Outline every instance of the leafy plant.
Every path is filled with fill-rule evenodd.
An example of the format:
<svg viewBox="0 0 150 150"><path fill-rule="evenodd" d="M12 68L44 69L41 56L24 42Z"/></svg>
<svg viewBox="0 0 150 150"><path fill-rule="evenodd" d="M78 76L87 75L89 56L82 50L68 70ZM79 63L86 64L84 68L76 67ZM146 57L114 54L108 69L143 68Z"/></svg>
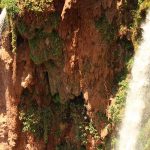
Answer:
<svg viewBox="0 0 150 150"><path fill-rule="evenodd" d="M150 1L148 0L139 0L138 3L138 9L134 11L133 10L133 15L134 21L131 27L132 35L132 39L135 49L137 49L139 44L142 40L142 30L141 26L142 22L144 22L146 18L146 15L147 11L150 7Z"/></svg>
<svg viewBox="0 0 150 150"><path fill-rule="evenodd" d="M145 0L138 0L138 5L139 5Z"/></svg>
<svg viewBox="0 0 150 150"><path fill-rule="evenodd" d="M52 117L52 113L50 108L48 107L39 108L36 104L32 103L28 108L22 107L20 107L20 117L19 117L22 122L23 126L22 131L25 132L30 132L34 134L37 138L41 138L43 137L45 142L47 142L48 138L48 133L50 129L50 121Z"/></svg>
<svg viewBox="0 0 150 150"><path fill-rule="evenodd" d="M30 56L34 63L36 64L40 64L49 60L50 58L59 57L62 55L63 42L62 39L61 39L56 31L54 31L50 33L45 33L45 32L41 30L37 30L39 31L34 35L36 35L35 37L29 40L29 46L31 50L31 52Z"/></svg>
<svg viewBox="0 0 150 150"><path fill-rule="evenodd" d="M108 120L108 119L105 113L104 113L100 111L97 112L97 113L99 121L102 121L107 122Z"/></svg>
<svg viewBox="0 0 150 150"><path fill-rule="evenodd" d="M28 29L24 22L20 20L17 22L17 28L20 34L23 35L28 31Z"/></svg>
<svg viewBox="0 0 150 150"><path fill-rule="evenodd" d="M110 24L105 16L105 15L101 17L97 20L95 22L96 29L101 33L103 37L106 41L110 41L115 39L115 35L117 31L116 30L116 26L115 26L112 24Z"/></svg>
<svg viewBox="0 0 150 150"><path fill-rule="evenodd" d="M109 110L111 116L111 120L113 125L118 125L120 122L122 118L122 115L123 109L125 105L127 93L129 84L131 68L133 64L133 57L129 56L131 57L126 57L125 61L126 65L123 72L122 71L120 75L116 80L118 85L116 93L114 97L115 101L116 102L112 105L110 105Z"/></svg>
<svg viewBox="0 0 150 150"><path fill-rule="evenodd" d="M122 117L121 110L123 107L124 107L127 94L128 86L128 81L126 78L124 81L123 79L120 83L119 81L119 89L115 97L115 104L111 106L110 105L110 110L111 118L113 123L116 124L120 122Z"/></svg>
<svg viewBox="0 0 150 150"><path fill-rule="evenodd" d="M79 126L78 131L79 132L78 137L82 144L85 145L88 143L88 138L89 134L95 141L98 141L100 138L99 134L97 130L94 125L93 121L89 121L91 122L80 122Z"/></svg>
<svg viewBox="0 0 150 150"><path fill-rule="evenodd" d="M6 7L8 13L12 16L13 16L18 13L20 9L19 8L17 5L17 0L1 0L1 6L2 8Z"/></svg>
<svg viewBox="0 0 150 150"><path fill-rule="evenodd" d="M58 27L60 20L60 15L56 12L52 13L48 16L48 21L47 22L51 27L52 29L56 29Z"/></svg>
<svg viewBox="0 0 150 150"><path fill-rule="evenodd" d="M63 53L62 52L63 43L57 32L53 31L50 35L51 43L52 52L54 56L59 56Z"/></svg>
<svg viewBox="0 0 150 150"><path fill-rule="evenodd" d="M54 95L53 98L54 103L59 104L61 103L61 99L60 98L59 93L58 93Z"/></svg>
<svg viewBox="0 0 150 150"><path fill-rule="evenodd" d="M31 11L38 12L42 12L51 6L51 2L52 4L53 0L31 0L33 1L29 0L26 0L22 2L22 5L27 9Z"/></svg>

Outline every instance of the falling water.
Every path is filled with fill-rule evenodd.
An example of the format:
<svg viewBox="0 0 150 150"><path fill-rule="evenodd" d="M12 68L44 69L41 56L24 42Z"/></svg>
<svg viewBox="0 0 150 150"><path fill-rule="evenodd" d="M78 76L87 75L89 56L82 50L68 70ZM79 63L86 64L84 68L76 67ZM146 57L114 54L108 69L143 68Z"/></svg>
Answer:
<svg viewBox="0 0 150 150"><path fill-rule="evenodd" d="M119 150L138 150L134 147L136 147L139 131L142 124L142 120L143 112L145 107L145 103L150 100L150 9L149 11L146 18L146 22L142 25L143 31L143 40L139 47L139 48L135 56L132 71L132 79L129 86L129 90L128 92L126 106L125 111L125 115L123 119L122 127L120 133Z"/></svg>
<svg viewBox="0 0 150 150"><path fill-rule="evenodd" d="M2 32L5 22L6 15L7 13L6 8L4 8L1 13L0 16L0 37Z"/></svg>

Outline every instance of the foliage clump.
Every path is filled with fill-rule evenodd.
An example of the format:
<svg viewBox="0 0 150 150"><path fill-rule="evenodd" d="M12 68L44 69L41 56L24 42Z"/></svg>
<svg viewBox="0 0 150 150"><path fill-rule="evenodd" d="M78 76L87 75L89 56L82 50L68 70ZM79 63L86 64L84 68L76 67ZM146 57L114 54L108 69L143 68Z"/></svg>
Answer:
<svg viewBox="0 0 150 150"><path fill-rule="evenodd" d="M90 122L85 125L86 124L80 124L79 127L79 139L80 139L82 144L85 145L88 143L88 138L89 134L95 141L98 141L100 138L100 136L97 130L94 125L93 121L91 120Z"/></svg>
<svg viewBox="0 0 150 150"><path fill-rule="evenodd" d="M35 37L29 40L29 46L31 50L30 57L31 55L31 58L35 64L42 64L44 62L49 61L47 60L52 59L59 58L62 54L63 43L62 39L61 39L56 31L54 31L50 33L46 33L40 30L39 30Z"/></svg>
<svg viewBox="0 0 150 150"><path fill-rule="evenodd" d="M85 108L83 99L76 97L75 100L71 100L63 104L62 105L61 100L58 93L52 96L51 94L50 99L46 100L50 102L48 102L48 106L39 106L36 100L30 100L27 98L33 97L32 94L34 95L34 91L33 93L29 93L29 91L24 91L21 97L21 102L19 106L19 117L22 123L22 131L24 132L31 133L36 137L40 139L43 138L46 143L48 140L48 136L51 135L55 136L58 139L63 138L63 140L59 141L61 142L57 144L56 149L69 149L74 147L76 150L76 145L81 146L79 147L83 148L88 144L89 136L94 140L97 141L100 139L99 133L95 127L94 122L90 120L86 113L86 108ZM66 129L71 126L71 131L69 128L69 135L70 133L74 135L74 141L67 140L66 142L67 137L64 136L64 132L66 135Z"/></svg>
<svg viewBox="0 0 150 150"><path fill-rule="evenodd" d="M43 32L43 34L46 33L50 33L54 30L57 30L60 20L60 15L56 12L52 12L54 13L51 13L47 15L43 16L43 14L39 14L38 17L33 15L31 15L32 18L33 19L28 22L26 20L28 19L24 18L19 17L17 20L17 24L16 22L17 29L20 35L25 38L27 39L31 39L35 37L35 36L39 34L39 32Z"/></svg>
<svg viewBox="0 0 150 150"><path fill-rule="evenodd" d="M17 38L16 29L16 25L12 18L10 18L10 22L11 32L11 40L12 52L15 53L16 53L17 49Z"/></svg>
<svg viewBox="0 0 150 150"><path fill-rule="evenodd" d="M16 0L1 0L1 6L2 8L6 7L8 12L10 15L14 15L19 13L20 14L24 12L25 11L37 12L41 12L48 11L52 9L52 4L53 0L26 0L22 1Z"/></svg>
<svg viewBox="0 0 150 150"><path fill-rule="evenodd" d="M112 25L114 24L109 23L105 15L103 16L102 16L97 20L95 21L95 25L97 29L102 35L104 39L104 40L109 41L114 40L116 37L115 38L116 34L116 26Z"/></svg>
<svg viewBox="0 0 150 150"><path fill-rule="evenodd" d="M123 79L120 83L119 81L119 90L116 95L115 98L115 105L111 106L110 109L111 118L113 123L116 124L116 123L120 123L121 119L122 119L121 112L120 112L123 107L124 107L127 93L128 86L128 82L126 78L124 81Z"/></svg>
<svg viewBox="0 0 150 150"><path fill-rule="evenodd" d="M150 7L150 1L148 0L139 0L138 2L138 6L137 10L133 11L133 15L134 21L132 26L131 27L132 35L132 39L136 50L138 47L138 46L142 39L142 30L141 26L142 22L144 22L146 18L146 15L147 11Z"/></svg>
<svg viewBox="0 0 150 150"><path fill-rule="evenodd" d="M130 76L132 66L133 64L133 57L129 56L125 59L126 65L125 67L120 74L116 77L115 82L117 82L117 86L115 90L115 94L113 98L112 97L113 103L108 107L109 121L110 119L111 128L114 130L111 130L110 134L111 136L105 139L105 146L109 148L107 149L115 149L118 141L118 137L117 132L118 132L118 128L120 125L121 121L123 117L124 110L126 101L127 93L129 87L129 83L131 75Z"/></svg>
<svg viewBox="0 0 150 150"><path fill-rule="evenodd" d="M23 126L22 131L25 132L33 133L36 137L40 139L40 138L44 138L44 140L46 143L48 139L48 135L50 130L51 121L52 117L52 113L50 107L38 107L36 103L32 102L28 107L28 108L24 105L20 107L20 117L19 117L22 122Z"/></svg>
<svg viewBox="0 0 150 150"><path fill-rule="evenodd" d="M11 43L12 47L12 50L15 54L17 47L16 49L17 43L15 42L17 42L16 27L16 23L15 25L14 19L15 15L19 12L19 8L17 6L17 1L15 0L2 0L0 4L0 7L4 8L4 7L7 9L7 13L10 15L8 16L11 29L11 39L12 39Z"/></svg>
<svg viewBox="0 0 150 150"><path fill-rule="evenodd" d="M20 10L18 6L17 5L17 0L1 0L1 6L2 8L6 7L8 13L12 16L13 16L18 13L19 13Z"/></svg>
<svg viewBox="0 0 150 150"><path fill-rule="evenodd" d="M51 5L53 1L54 0L26 0L22 2L21 1L19 5L21 5L24 9L25 10L36 12L43 12L47 10L47 8L48 10L50 6L51 8Z"/></svg>
<svg viewBox="0 0 150 150"><path fill-rule="evenodd" d="M28 27L23 21L19 20L17 23L17 29L20 35L24 37L28 37L30 39L32 36L33 35L35 34L29 34L31 35L27 34L34 31L30 30L32 29Z"/></svg>
<svg viewBox="0 0 150 150"><path fill-rule="evenodd" d="M111 116L111 120L113 125L118 125L120 122L122 118L122 115L123 111L122 111L125 105L126 99L128 88L128 86L130 78L130 74L131 68L133 64L133 58L128 58L126 61L126 67L122 73L117 78L115 82L118 82L118 86L114 99L115 99L115 103L109 107L109 111Z"/></svg>
<svg viewBox="0 0 150 150"><path fill-rule="evenodd" d="M88 139L89 141L88 137L90 136L93 140L97 142L99 139L100 141L100 136L95 126L93 121L89 119L89 118L86 113L86 109L84 105L84 101L82 104L82 101L78 101L77 103L75 102L71 102L69 103L70 115L70 120L72 120L73 121L75 126L75 130L76 140L80 142L82 146L86 146L88 143Z"/></svg>

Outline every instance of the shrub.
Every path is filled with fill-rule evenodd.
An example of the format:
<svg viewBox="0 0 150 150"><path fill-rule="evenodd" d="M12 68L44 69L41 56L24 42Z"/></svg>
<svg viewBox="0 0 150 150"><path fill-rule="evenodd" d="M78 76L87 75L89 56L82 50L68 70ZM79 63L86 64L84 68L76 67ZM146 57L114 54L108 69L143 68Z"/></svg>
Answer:
<svg viewBox="0 0 150 150"><path fill-rule="evenodd" d="M142 38L142 30L141 26L142 22L146 21L145 20L147 11L150 7L150 1L148 0L139 0L138 5L138 9L135 11L133 11L133 15L134 21L131 27L132 33L132 39L135 49L137 49L140 42L141 42Z"/></svg>
<svg viewBox="0 0 150 150"><path fill-rule="evenodd" d="M61 38L60 38L58 33L55 31L54 31L50 33L46 33L41 30L37 30L39 31L34 35L36 35L35 37L29 40L29 46L31 50L30 56L33 62L38 65L51 59L58 58L62 55L63 42Z"/></svg>
<svg viewBox="0 0 150 150"><path fill-rule="evenodd" d="M120 122L122 118L122 111L125 105L126 99L128 88L128 86L130 78L129 78L130 76L131 68L133 64L133 58L134 57L130 58L127 57L125 61L126 63L126 68L125 66L124 70L117 79L116 81L119 83L117 83L118 85L117 89L114 99L115 99L115 103L112 105L110 105L109 110L111 116L111 120L113 125L118 125Z"/></svg>
<svg viewBox="0 0 150 150"><path fill-rule="evenodd" d="M2 8L6 7L8 13L13 16L19 12L19 7L17 5L17 0L1 0L1 6Z"/></svg>
<svg viewBox="0 0 150 150"><path fill-rule="evenodd" d="M100 136L97 130L94 125L94 122L93 121L88 119L88 115L87 117L86 114L84 111L84 105L83 108L81 106L80 109L76 107L71 111L71 115L75 125L77 129L76 132L77 138L81 143L82 145L86 145L88 142L88 138L89 134L95 141L98 141L100 138ZM78 113L83 113L81 114Z"/></svg>
<svg viewBox="0 0 150 150"><path fill-rule="evenodd" d="M101 33L103 38L105 39L103 40L110 41L115 39L116 31L116 26L115 26L112 24L110 24L105 16L105 15L101 17L97 20L95 22L96 29Z"/></svg>
<svg viewBox="0 0 150 150"><path fill-rule="evenodd" d="M21 4L22 5L24 9L26 9L30 11L37 12L42 12L46 10L50 7L51 7L51 2L52 4L53 0L31 0L33 1L29 0L24 0L26 1L22 1Z"/></svg>
<svg viewBox="0 0 150 150"><path fill-rule="evenodd" d="M52 113L50 107L46 107L40 108L35 104L32 103L28 108L22 107L20 107L20 117L19 117L22 122L23 125L22 130L24 132L29 132L34 134L35 136L36 137L40 139L40 138L44 138L44 141L47 142L48 138L48 133L50 130L50 122L52 117Z"/></svg>

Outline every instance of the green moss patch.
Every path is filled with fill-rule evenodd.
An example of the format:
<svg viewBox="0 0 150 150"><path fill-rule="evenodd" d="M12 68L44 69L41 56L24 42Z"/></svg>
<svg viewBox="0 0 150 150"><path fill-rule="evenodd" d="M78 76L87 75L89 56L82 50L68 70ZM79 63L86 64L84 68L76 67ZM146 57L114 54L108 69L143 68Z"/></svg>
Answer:
<svg viewBox="0 0 150 150"><path fill-rule="evenodd" d="M33 102L32 101L28 107L28 108L24 105L23 104L20 108L20 117L19 117L22 122L23 126L22 131L25 132L33 133L36 137L40 139L40 138L44 138L44 141L47 142L51 124L52 114L50 107L41 107L41 108L35 103Z"/></svg>
<svg viewBox="0 0 150 150"><path fill-rule="evenodd" d="M21 4L25 10L26 9L30 11L39 12L43 12L50 8L52 5L53 0L31 0L33 1L29 0L24 0L26 1L20 2L20 6Z"/></svg>
<svg viewBox="0 0 150 150"><path fill-rule="evenodd" d="M20 14L25 12L26 11L34 12L38 13L43 12L52 11L53 7L53 0L26 0L22 1L16 0L2 0L1 3L1 5L0 5L2 8L6 7L8 12L10 15L14 15L19 13Z"/></svg>
<svg viewBox="0 0 150 150"><path fill-rule="evenodd" d="M145 20L147 11L150 7L150 1L148 0L139 0L138 7L138 9L134 11L133 10L133 15L134 21L131 27L132 35L133 45L134 43L135 49L137 49L139 44L142 40L142 31L141 26L142 22L146 21Z"/></svg>
<svg viewBox="0 0 150 150"><path fill-rule="evenodd" d="M108 41L115 40L117 31L116 27L117 29L116 25L110 24L105 16L105 15L101 17L97 20L95 22L96 29L101 33L103 38L104 38L104 40Z"/></svg>
<svg viewBox="0 0 150 150"><path fill-rule="evenodd" d="M59 92L50 98L51 100L48 106L39 106L36 101L37 100L32 100L27 99L30 98L33 93L28 93L30 92L25 90L22 96L21 103L19 106L19 117L22 123L22 130L23 132L32 133L36 138L43 139L47 144L48 140L48 135L52 135L58 139L63 138L64 139L59 142L55 149L59 149L72 148L72 144L70 145L71 141L72 142L76 145L80 146L81 148L85 147L88 143L88 138L89 136L93 138L96 141L100 139L100 137L96 128L93 121L89 119L89 118L86 113L86 109L84 105L84 101L81 96L77 97L76 96L74 100L71 100L65 103L66 104L61 104L59 96ZM65 140L66 138L67 137L62 137L62 135L66 134L66 130L70 125L72 132L72 133L74 137L74 141L67 140L67 144Z"/></svg>
<svg viewBox="0 0 150 150"><path fill-rule="evenodd" d="M48 34L41 31L39 31L37 32L35 37L29 40L29 44L31 52L30 55L31 58L35 64L42 64L44 62L48 61L50 59L54 60L58 58L62 55L63 42L62 39L61 39L56 31L54 31Z"/></svg>
<svg viewBox="0 0 150 150"><path fill-rule="evenodd" d="M12 16L13 16L18 13L19 13L20 10L18 6L17 5L17 0L1 0L0 6L3 8L6 7L8 13Z"/></svg>

